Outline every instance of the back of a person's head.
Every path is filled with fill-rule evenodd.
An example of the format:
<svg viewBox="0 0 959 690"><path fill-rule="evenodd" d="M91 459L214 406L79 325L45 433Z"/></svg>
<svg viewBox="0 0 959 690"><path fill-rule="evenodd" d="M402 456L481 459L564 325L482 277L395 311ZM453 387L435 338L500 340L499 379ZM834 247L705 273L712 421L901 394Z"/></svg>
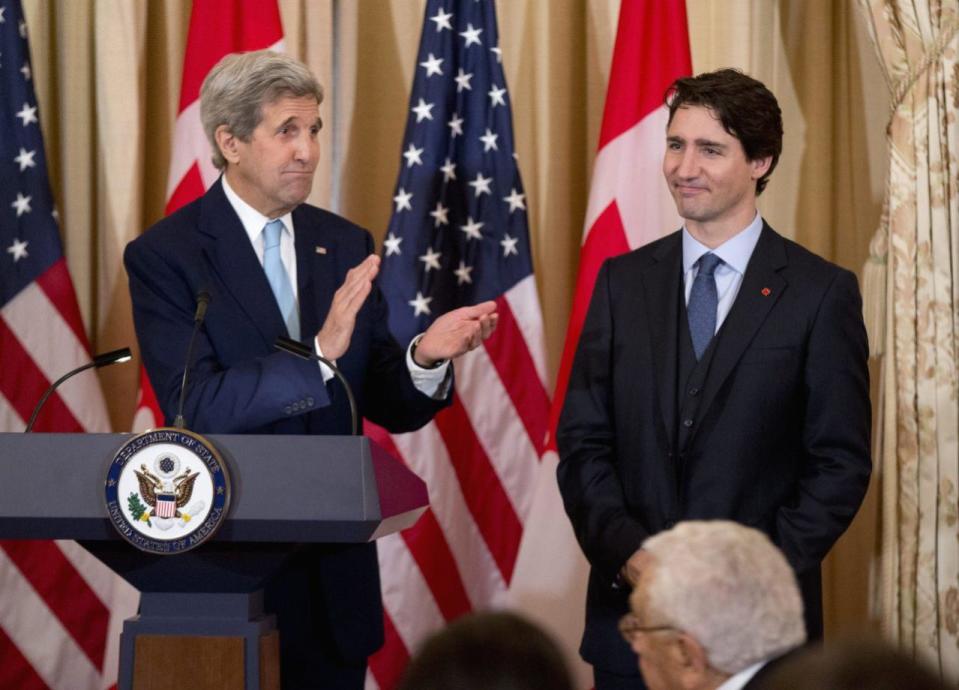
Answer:
<svg viewBox="0 0 959 690"><path fill-rule="evenodd" d="M734 674L757 662L776 657L802 644L806 638L802 601L794 573L783 555L767 536L757 530L731 521L713 520L683 522L646 540L643 547L653 559L647 593L648 601L657 614L657 620L690 634L706 650L710 667L726 674Z"/></svg>
<svg viewBox="0 0 959 690"><path fill-rule="evenodd" d="M505 612L466 615L429 638L414 656L401 679L398 690L572 690L572 684L566 663L557 645L543 630L517 615Z"/></svg>
<svg viewBox="0 0 959 690"><path fill-rule="evenodd" d="M877 639L858 639L824 643L824 645L805 649L790 656L769 673L758 686L762 690L945 690L949 687L932 669L916 661L890 645Z"/></svg>

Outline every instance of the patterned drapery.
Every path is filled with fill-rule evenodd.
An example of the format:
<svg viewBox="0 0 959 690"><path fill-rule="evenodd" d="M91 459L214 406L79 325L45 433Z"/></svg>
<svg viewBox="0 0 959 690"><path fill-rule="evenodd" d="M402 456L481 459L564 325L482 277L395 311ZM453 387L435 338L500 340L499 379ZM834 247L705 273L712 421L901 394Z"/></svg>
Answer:
<svg viewBox="0 0 959 690"><path fill-rule="evenodd" d="M959 376L956 352L959 317L959 102L959 2L955 0L861 0L892 97L892 112L887 132L890 155L886 203L867 267L866 301L875 353L883 352L876 459L881 463L883 489L881 562L879 604L885 632L903 648L936 664L947 679L959 679L959 526L956 521L959 480Z"/></svg>

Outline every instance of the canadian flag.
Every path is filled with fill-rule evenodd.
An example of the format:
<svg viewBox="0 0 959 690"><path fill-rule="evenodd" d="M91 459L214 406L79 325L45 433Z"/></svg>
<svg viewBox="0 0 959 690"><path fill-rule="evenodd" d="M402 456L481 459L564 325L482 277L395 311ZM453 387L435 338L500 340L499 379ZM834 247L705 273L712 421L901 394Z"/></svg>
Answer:
<svg viewBox="0 0 959 690"><path fill-rule="evenodd" d="M283 30L278 6L275 1L213 0L199 0L193 4L185 54L178 116L176 121L167 190L167 203L165 209L167 215L202 195L220 175L212 162L212 153L200 120L200 89L207 74L218 61L229 53L265 49L283 52ZM141 385L132 427L135 432L163 425L164 418L145 370L141 366Z"/></svg>
<svg viewBox="0 0 959 690"><path fill-rule="evenodd" d="M662 167L668 111L664 103L665 92L677 78L691 75L692 70L688 36L685 0L622 0L597 156L595 160L574 298L551 411L551 430L555 430L565 396L570 368L600 266L606 258L632 250L679 228L681 222L662 174Z"/></svg>
<svg viewBox="0 0 959 690"><path fill-rule="evenodd" d="M577 652L583 624L587 567L563 510L554 474L558 462L554 434L565 396L571 366L599 268L606 258L629 251L677 229L682 224L661 172L668 112L663 100L667 89L677 78L692 74L685 0L622 0L598 149L592 179L574 299L550 413L550 435L533 504L526 526L510 594L512 603L548 628L571 656ZM589 688L588 674L577 667L577 685Z"/></svg>

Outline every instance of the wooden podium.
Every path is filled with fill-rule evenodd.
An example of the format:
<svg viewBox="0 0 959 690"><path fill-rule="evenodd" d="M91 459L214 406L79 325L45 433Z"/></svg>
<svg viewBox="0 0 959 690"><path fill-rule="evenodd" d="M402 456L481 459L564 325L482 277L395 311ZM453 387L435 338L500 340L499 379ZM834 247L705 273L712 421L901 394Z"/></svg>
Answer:
<svg viewBox="0 0 959 690"><path fill-rule="evenodd" d="M105 511L104 488L108 465L131 434L0 434L0 539L75 539L142 593L139 614L125 621L120 643L119 690L189 687L193 690L279 690L278 635L273 617L263 612L262 585L301 544L363 543L412 526L428 505L427 489L419 478L365 437L208 435L226 463L232 478L233 496L226 522L210 541L187 553L164 556L141 552L118 536Z"/></svg>

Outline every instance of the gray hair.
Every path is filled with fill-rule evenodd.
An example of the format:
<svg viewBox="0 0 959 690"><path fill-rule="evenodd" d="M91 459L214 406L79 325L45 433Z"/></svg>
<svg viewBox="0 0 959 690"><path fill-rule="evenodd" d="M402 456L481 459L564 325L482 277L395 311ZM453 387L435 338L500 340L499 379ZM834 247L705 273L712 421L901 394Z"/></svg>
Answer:
<svg viewBox="0 0 959 690"><path fill-rule="evenodd" d="M794 573L783 555L762 532L730 521L687 521L645 540L643 547L654 559L647 592L649 605L671 625L694 637L705 649L710 665L721 672L734 674L762 660L777 656L802 644L806 638L802 601Z"/></svg>
<svg viewBox="0 0 959 690"><path fill-rule="evenodd" d="M225 124L233 135L243 141L249 141L253 132L262 119L262 106L274 102L283 97L315 97L318 104L324 99L322 86L304 64L288 56L270 50L228 54L216 64L204 80L200 94L200 115L204 131L212 147L214 165L219 169L226 168L226 161L216 142L215 134L218 127Z"/></svg>

